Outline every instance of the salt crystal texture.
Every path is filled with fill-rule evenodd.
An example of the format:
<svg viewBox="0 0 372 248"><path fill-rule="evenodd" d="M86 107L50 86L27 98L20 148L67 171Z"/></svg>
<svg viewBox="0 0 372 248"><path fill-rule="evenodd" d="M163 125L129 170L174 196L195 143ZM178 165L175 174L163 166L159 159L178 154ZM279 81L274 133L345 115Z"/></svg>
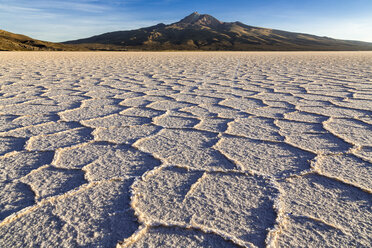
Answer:
<svg viewBox="0 0 372 248"><path fill-rule="evenodd" d="M372 241L372 52L151 52L0 52L0 247L268 247L370 247Z"/></svg>

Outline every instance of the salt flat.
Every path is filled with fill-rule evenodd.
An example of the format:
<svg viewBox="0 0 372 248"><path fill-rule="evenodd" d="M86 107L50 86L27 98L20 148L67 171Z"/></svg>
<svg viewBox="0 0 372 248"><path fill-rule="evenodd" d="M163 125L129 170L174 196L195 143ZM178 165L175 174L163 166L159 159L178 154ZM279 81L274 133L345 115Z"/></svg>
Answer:
<svg viewBox="0 0 372 248"><path fill-rule="evenodd" d="M372 52L245 53L235 52L120 53L62 52L0 52L0 247L289 247L370 247L372 238Z"/></svg>

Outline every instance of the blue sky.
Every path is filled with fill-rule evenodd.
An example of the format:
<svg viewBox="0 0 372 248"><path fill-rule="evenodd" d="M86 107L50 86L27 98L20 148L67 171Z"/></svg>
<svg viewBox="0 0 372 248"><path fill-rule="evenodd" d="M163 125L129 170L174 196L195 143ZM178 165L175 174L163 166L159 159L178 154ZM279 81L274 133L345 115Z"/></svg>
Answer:
<svg viewBox="0 0 372 248"><path fill-rule="evenodd" d="M255 1L247 0L230 0L226 1L218 0L191 0L187 1L173 0L150 1L146 0L53 0L0 0L0 28L11 32L24 34L38 39L52 41L63 41L87 37L111 31L135 29L156 24L162 22L167 24L174 22L195 11L210 14L222 21L240 21L249 25L306 33L343 39L361 40L372 42L372 0L260 0Z"/></svg>

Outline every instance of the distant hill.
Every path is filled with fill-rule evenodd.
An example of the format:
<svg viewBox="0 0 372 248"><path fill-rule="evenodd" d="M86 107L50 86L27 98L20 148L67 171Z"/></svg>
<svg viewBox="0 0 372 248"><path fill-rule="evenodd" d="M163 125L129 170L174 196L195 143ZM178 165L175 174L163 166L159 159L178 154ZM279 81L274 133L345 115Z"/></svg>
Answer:
<svg viewBox="0 0 372 248"><path fill-rule="evenodd" d="M306 34L289 32L279 30L257 27L246 25L240 22L222 22L211 16L206 14L200 14L195 12L190 15L177 22L168 25L161 23L154 26L128 31L119 31L106 33L88 38L59 43L55 43L37 40L23 35L11 33L0 29L0 51L12 51L16 50L23 51L71 51L102 50L118 51L135 50L193 50L262 51L310 51L314 50L335 51L341 51L372 50L372 43L335 39Z"/></svg>
<svg viewBox="0 0 372 248"><path fill-rule="evenodd" d="M0 30L0 51L80 51L101 50L105 51L106 50L123 50L123 48L119 46L104 44L105 45L99 44L88 44L84 45L74 44L68 44L48 42L34 39L24 35L16 34L2 30Z"/></svg>
<svg viewBox="0 0 372 248"><path fill-rule="evenodd" d="M76 46L57 43L47 42L34 39L24 35L17 34L11 33L0 29L0 50L5 51L37 51L48 50L46 51L78 50L83 49L79 46Z"/></svg>
<svg viewBox="0 0 372 248"><path fill-rule="evenodd" d="M327 37L321 37L313 35L283 31L246 25L240 22L222 22L211 16L206 14L200 14L195 12L176 23L166 25L162 23L154 26L128 31L121 31L106 33L88 38L64 42L66 44L83 44L93 50L98 47L115 50L230 50L261 51L270 50L275 51L288 50L292 51L301 50L328 50L332 51L343 50L372 50L372 43L334 39Z"/></svg>

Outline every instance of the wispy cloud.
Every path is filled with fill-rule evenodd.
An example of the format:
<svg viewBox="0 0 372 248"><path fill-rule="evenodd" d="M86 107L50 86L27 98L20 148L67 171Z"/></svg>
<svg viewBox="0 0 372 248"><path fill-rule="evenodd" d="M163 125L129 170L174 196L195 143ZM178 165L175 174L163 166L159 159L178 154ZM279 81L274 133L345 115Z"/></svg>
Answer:
<svg viewBox="0 0 372 248"><path fill-rule="evenodd" d="M73 1L46 1L42 0L28 1L23 1L12 2L0 0L0 10L3 12L58 12L62 10L67 11L74 11L96 13L100 13L111 10L113 9L108 5L106 5L96 1L79 1L81 2Z"/></svg>
<svg viewBox="0 0 372 248"><path fill-rule="evenodd" d="M4 1L0 1L0 11L4 13L14 13L37 12L41 12L42 10L40 9L31 7L8 4L1 3Z"/></svg>
<svg viewBox="0 0 372 248"><path fill-rule="evenodd" d="M48 9L65 10L71 10L85 12L96 13L100 13L112 10L112 7L96 3L81 3L66 1L60 1L56 2L53 2L52 6L50 3L45 3L44 7Z"/></svg>

